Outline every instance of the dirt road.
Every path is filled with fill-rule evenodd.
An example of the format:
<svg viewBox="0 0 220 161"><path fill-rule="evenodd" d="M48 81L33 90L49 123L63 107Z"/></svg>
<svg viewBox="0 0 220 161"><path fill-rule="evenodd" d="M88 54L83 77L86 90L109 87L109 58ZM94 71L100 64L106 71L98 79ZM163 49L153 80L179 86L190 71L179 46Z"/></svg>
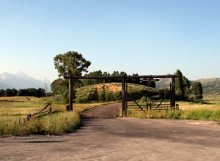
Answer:
<svg viewBox="0 0 220 161"><path fill-rule="evenodd" d="M114 104L101 107L95 108L84 113L85 118L83 127L75 133L62 136L40 136L18 137L12 137L0 138L0 160L6 161L10 160L21 161L25 160L38 161L76 161L80 160L93 161L166 161L220 161L220 126L213 122L195 121L162 120L158 120L123 118L112 118L109 116L116 116L119 109L120 104Z"/></svg>

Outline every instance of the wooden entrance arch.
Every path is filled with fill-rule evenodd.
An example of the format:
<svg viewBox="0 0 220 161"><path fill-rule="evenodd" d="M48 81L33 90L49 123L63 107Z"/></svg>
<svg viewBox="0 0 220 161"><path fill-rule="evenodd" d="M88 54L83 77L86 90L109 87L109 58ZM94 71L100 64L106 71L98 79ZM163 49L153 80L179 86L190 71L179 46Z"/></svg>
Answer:
<svg viewBox="0 0 220 161"><path fill-rule="evenodd" d="M121 80L122 86L122 117L126 117L127 115L127 87L128 79L130 79L135 78L152 80L164 78L171 78L170 89L170 106L171 108L175 108L176 103L175 102L175 78L178 76L167 74L169 75L151 75L133 76L129 76L125 75L123 76L99 76L95 77L91 76L64 76L64 78L69 80L69 99L68 110L72 111L73 109L73 104L72 100L73 100L72 96L73 92L73 86L74 80L79 79L100 79L104 80L115 79Z"/></svg>

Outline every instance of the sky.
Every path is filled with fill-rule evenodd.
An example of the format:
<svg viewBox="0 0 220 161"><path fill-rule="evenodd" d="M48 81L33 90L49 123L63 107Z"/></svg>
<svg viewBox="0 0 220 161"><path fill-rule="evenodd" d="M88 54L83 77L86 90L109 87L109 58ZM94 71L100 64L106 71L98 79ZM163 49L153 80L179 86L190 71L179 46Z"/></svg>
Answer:
<svg viewBox="0 0 220 161"><path fill-rule="evenodd" d="M112 73L114 70L127 72L128 74L137 73L141 75L168 74L172 74L179 68L186 77L192 80L203 78L220 77L220 0L0 0L0 73L6 72L15 73L23 72L37 79L47 79L52 81L59 76L54 66L53 58L58 54L62 54L68 51L76 51L82 54L86 59L92 61L88 71L100 70Z"/></svg>

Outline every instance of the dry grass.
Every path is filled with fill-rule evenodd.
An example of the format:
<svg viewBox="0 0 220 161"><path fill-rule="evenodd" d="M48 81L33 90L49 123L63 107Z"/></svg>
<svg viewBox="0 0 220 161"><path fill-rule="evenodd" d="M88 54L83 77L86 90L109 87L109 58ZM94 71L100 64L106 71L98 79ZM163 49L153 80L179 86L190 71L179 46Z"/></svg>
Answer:
<svg viewBox="0 0 220 161"><path fill-rule="evenodd" d="M80 112L86 109L101 105L103 103L81 104L73 104L74 111L66 112L65 105L61 104L56 104L52 103L52 113L46 116L30 121L24 125L19 125L19 119L26 118L27 114L32 114L37 112L44 107L46 103L51 102L52 98L46 98L24 97L0 97L0 135L17 135L40 134L61 134L72 131L78 127L80 123Z"/></svg>
<svg viewBox="0 0 220 161"><path fill-rule="evenodd" d="M207 103L200 103L186 102L180 101L182 102L176 102L179 104L181 109L184 110L188 110L203 109L218 110L220 109L220 101L218 100L206 100L205 102Z"/></svg>
<svg viewBox="0 0 220 161"><path fill-rule="evenodd" d="M168 119L184 119L201 120L220 121L220 101L218 100L208 100L207 103L202 103L182 102L177 102L180 106L180 110L176 111L170 111L172 110L166 111L156 111L152 110L144 113L144 112L139 110L136 106L136 108L129 109L128 114L128 116L132 117L141 118L154 118L161 119L159 118Z"/></svg>
<svg viewBox="0 0 220 161"><path fill-rule="evenodd" d="M95 87L96 88L98 89L96 90L102 90L104 87L107 91L114 92L120 92L122 87L121 88L121 84L119 83L105 83L101 84L94 85Z"/></svg>

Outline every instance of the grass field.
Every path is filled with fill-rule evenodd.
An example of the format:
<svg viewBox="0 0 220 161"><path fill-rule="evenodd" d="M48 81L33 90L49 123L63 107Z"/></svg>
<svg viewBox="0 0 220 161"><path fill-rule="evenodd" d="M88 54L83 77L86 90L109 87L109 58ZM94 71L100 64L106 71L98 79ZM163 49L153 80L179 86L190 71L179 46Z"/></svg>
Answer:
<svg viewBox="0 0 220 161"><path fill-rule="evenodd" d="M76 110L70 112L66 112L64 104L52 104L52 111L49 115L42 117L29 121L23 125L19 125L19 120L26 118L28 114L32 114L37 112L44 107L47 102L52 102L52 98L48 97L48 98L24 97L0 97L0 135L18 135L41 134L62 134L67 132L71 132L79 126L81 121L80 118L80 112L86 109L103 104L103 103L78 104L74 104L74 109Z"/></svg>
<svg viewBox="0 0 220 161"><path fill-rule="evenodd" d="M52 111L49 115L43 116L33 120L29 121L23 125L19 124L19 120L26 118L28 114L32 114L37 112L45 106L45 104L53 101L52 97L43 98L29 97L0 97L0 135L6 136L11 135L18 135L41 134L62 134L74 131L77 127L78 128L81 122L80 117L80 112L87 109L104 104L104 103L75 104L73 105L74 111L68 112L65 109L65 105L52 103ZM128 116L131 117L141 118L174 119L184 119L203 120L220 121L220 99L212 100L214 99L207 99L204 103L182 102L177 102L180 106L180 110L174 111L153 111L153 110L146 112L140 111L137 107L128 110Z"/></svg>
<svg viewBox="0 0 220 161"><path fill-rule="evenodd" d="M136 107L128 110L128 116L132 117L141 118L152 118L161 119L159 118L166 119L179 119L198 120L203 120L216 121L220 121L220 99L213 100L209 99L210 100L206 100L205 103L201 103L185 102L181 101L176 103L180 105L180 110L176 110L170 111L172 110L165 111L167 110L157 111L153 110L144 112L140 110Z"/></svg>

